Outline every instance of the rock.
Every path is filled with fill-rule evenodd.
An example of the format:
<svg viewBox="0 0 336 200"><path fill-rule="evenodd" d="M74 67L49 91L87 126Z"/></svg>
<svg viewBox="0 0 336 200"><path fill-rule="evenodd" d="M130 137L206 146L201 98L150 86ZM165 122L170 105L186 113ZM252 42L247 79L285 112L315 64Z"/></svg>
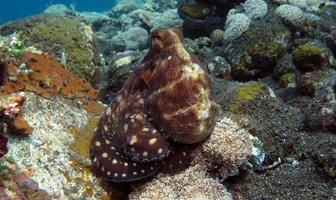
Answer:
<svg viewBox="0 0 336 200"><path fill-rule="evenodd" d="M91 173L88 166L88 162L84 160L80 161L77 158L84 155L78 155L70 150L70 145L74 143L74 138L70 133L69 128L78 128L84 126L88 121L88 116L85 110L81 109L75 104L60 97L49 100L32 93L26 93L27 100L24 106L23 118L29 121L34 130L32 134L27 138L20 138L10 135L8 137L9 141L8 146L10 150L2 159L2 163L7 168L14 164L18 166L14 173L29 172L28 179L21 176L11 176L7 181L16 182L20 182L18 191L22 191L23 188L31 188L36 189L38 184L39 189L44 191L50 198L63 199L76 199L80 198L95 199L105 199L107 195L100 186L99 181ZM2 168L0 171L0 179L4 178L8 173L2 174ZM89 147L81 146L88 151Z"/></svg>
<svg viewBox="0 0 336 200"><path fill-rule="evenodd" d="M146 9L162 13L163 12L165 12L167 10L176 8L178 4L178 1L176 0L144 0L144 6Z"/></svg>
<svg viewBox="0 0 336 200"><path fill-rule="evenodd" d="M315 96L319 86L320 86L322 82L325 78L326 77L326 73L322 71L311 71L313 72L308 72L301 75L297 78L297 85L301 94L313 97Z"/></svg>
<svg viewBox="0 0 336 200"><path fill-rule="evenodd" d="M290 25L295 27L299 27L303 25L305 20L304 14L303 12L299 7L287 4L283 4L276 9L275 12L279 17L281 17L284 22L289 24Z"/></svg>
<svg viewBox="0 0 336 200"><path fill-rule="evenodd" d="M325 131L335 133L336 131L336 104L333 102L326 103L314 102L315 103L310 110L306 115L306 121L305 119L306 128L311 131Z"/></svg>
<svg viewBox="0 0 336 200"><path fill-rule="evenodd" d="M280 78L280 85L283 87L287 87L294 88L296 87L295 74L291 73L287 73L283 74Z"/></svg>
<svg viewBox="0 0 336 200"><path fill-rule="evenodd" d="M220 29L216 29L212 31L210 35L211 41L214 43L212 44L218 45L222 44L224 37L224 31Z"/></svg>
<svg viewBox="0 0 336 200"><path fill-rule="evenodd" d="M182 26L183 21L182 20L178 15L177 13L177 9L168 9L170 10L166 10L162 13L161 13L155 18L150 21L152 22L148 24L151 29L152 30L157 28L160 29L168 29Z"/></svg>
<svg viewBox="0 0 336 200"><path fill-rule="evenodd" d="M283 56L289 44L291 33L271 12L262 20L258 20L253 22L248 30L242 34L242 35L226 45L224 49L224 54L232 68L232 74L233 79L241 81L247 81L265 77L271 74L279 58Z"/></svg>
<svg viewBox="0 0 336 200"><path fill-rule="evenodd" d="M49 98L58 94L68 98L81 97L92 100L97 98L98 93L89 83L84 80L79 78L64 68L64 65L58 63L55 59L43 54L36 54L28 52L24 53L19 61L22 64L17 67L15 63L9 63L9 74L11 78L0 90L0 94L9 94L25 90L37 93L42 96Z"/></svg>
<svg viewBox="0 0 336 200"><path fill-rule="evenodd" d="M298 70L302 72L308 72L316 70L322 69L328 66L328 60L323 48L320 47L314 44L310 44L308 43L299 46L294 49L293 54L293 60Z"/></svg>
<svg viewBox="0 0 336 200"><path fill-rule="evenodd" d="M144 51L127 51L129 52L120 53L114 56L109 66L101 72L100 91L99 95L102 100L107 103L111 101L115 95L121 88L124 82L128 77L135 69L136 64L142 59L146 52Z"/></svg>
<svg viewBox="0 0 336 200"><path fill-rule="evenodd" d="M43 199L47 200L48 199L52 199L45 190L39 188L39 184L35 180L31 178L29 172L23 172L14 164L9 164L5 160L0 167L0 199Z"/></svg>
<svg viewBox="0 0 336 200"><path fill-rule="evenodd" d="M118 52L121 52L127 50L141 50L146 47L148 40L148 33L145 29L138 27L134 27L125 32L119 34L115 36L111 39L111 46L112 44L114 50Z"/></svg>
<svg viewBox="0 0 336 200"><path fill-rule="evenodd" d="M125 18L121 17L119 20L124 24L122 28L122 29L126 30L132 27L141 27L147 30L148 32L156 28L159 28L166 29L178 26L181 26L183 21L180 19L177 13L177 9L172 9L164 11L166 12L160 13L150 11L138 9L131 12L124 17Z"/></svg>
<svg viewBox="0 0 336 200"><path fill-rule="evenodd" d="M138 9L142 9L143 7L142 3L141 5L137 0L121 0L109 11L107 15L112 18L118 18L122 15L124 15L130 13L130 12Z"/></svg>
<svg viewBox="0 0 336 200"><path fill-rule="evenodd" d="M94 32L101 31L102 31L101 29L108 26L113 26L114 24L114 20L110 18L107 14L103 13L93 12L81 12L77 14L77 17L81 18L86 24L89 24Z"/></svg>
<svg viewBox="0 0 336 200"><path fill-rule="evenodd" d="M268 94L268 90L266 86L262 84L257 82L252 81L242 84L236 84L231 86L230 90L226 92L226 96L224 98L220 103L223 107L224 111L225 111L233 115L238 114L244 109L244 105L255 100L260 97Z"/></svg>
<svg viewBox="0 0 336 200"><path fill-rule="evenodd" d="M33 129L28 123L25 119L18 117L12 122L14 123L10 123L8 128L9 128L10 133L15 135L26 136L34 131L33 130Z"/></svg>
<svg viewBox="0 0 336 200"><path fill-rule="evenodd" d="M7 144L8 140L5 136L1 135L3 134L1 131L0 138L0 157L4 156L8 151Z"/></svg>
<svg viewBox="0 0 336 200"><path fill-rule="evenodd" d="M219 77L224 79L227 80L231 80L231 67L227 60L224 58L220 56L215 56L209 60L207 64L209 71L210 71L210 75L214 75L215 77Z"/></svg>
<svg viewBox="0 0 336 200"><path fill-rule="evenodd" d="M330 32L332 33L328 34L328 36L326 38L326 43L329 48L333 51L334 56L336 56L336 29L332 31Z"/></svg>
<svg viewBox="0 0 336 200"><path fill-rule="evenodd" d="M272 75L273 78L278 79L284 75L285 74L292 73L296 71L296 68L293 62L292 55L293 54L286 53L285 55L280 58L279 59L277 62Z"/></svg>
<svg viewBox="0 0 336 200"><path fill-rule="evenodd" d="M199 1L191 2L185 1L179 5L178 10L179 16L184 20L183 26L184 34L188 37L196 38L202 36L209 36L212 31L219 28L223 27L225 21L231 8L235 7L235 4L239 4L242 0L215 1L201 0L197 0Z"/></svg>
<svg viewBox="0 0 336 200"><path fill-rule="evenodd" d="M38 15L22 20L14 21L0 28L0 33L3 30L10 33L20 32L18 40L21 41L24 47L33 46L49 54L54 56L71 71L80 77L90 81L93 77L96 70L95 60L95 56L92 38L92 32L91 28L72 16L62 17L56 17L48 15Z"/></svg>
<svg viewBox="0 0 336 200"><path fill-rule="evenodd" d="M336 176L336 151L335 144L331 141L328 141L324 142L320 142L319 148L317 150L314 154L316 158L317 164L318 162L326 174L332 178L335 178Z"/></svg>

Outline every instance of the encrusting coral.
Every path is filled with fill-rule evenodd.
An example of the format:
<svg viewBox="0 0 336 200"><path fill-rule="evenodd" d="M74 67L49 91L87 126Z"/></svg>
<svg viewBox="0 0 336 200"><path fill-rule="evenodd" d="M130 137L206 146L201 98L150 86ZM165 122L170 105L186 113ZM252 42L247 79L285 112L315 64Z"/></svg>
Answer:
<svg viewBox="0 0 336 200"><path fill-rule="evenodd" d="M39 94L42 96L49 98L54 95L60 94L60 95L68 98L79 97L84 97L93 100L97 98L98 92L87 82L70 73L64 66L51 57L44 54L37 54L26 52L25 51L19 61L10 62L8 65L8 76L12 78L0 89L0 95L11 94L11 93L25 90L34 92Z"/></svg>
<svg viewBox="0 0 336 200"><path fill-rule="evenodd" d="M200 142L211 134L217 119L218 111L218 106L215 101L210 79L201 63L184 49L182 32L177 29L170 29L166 31L157 29L151 33L151 47L148 53L140 64L139 68L127 81L114 100L108 106L100 121L92 141L90 155L94 171L111 181L129 181L141 179L155 173L161 166L161 161L167 157L165 164L175 171L188 165L188 159L187 151L182 148L174 148L174 144L168 142L167 137L180 143L189 144Z"/></svg>
<svg viewBox="0 0 336 200"><path fill-rule="evenodd" d="M253 145L252 141L249 139L249 135L246 130L241 128L234 122L228 118L224 118L216 124L214 131L206 141L196 149L195 153L197 154L200 153L202 158L206 160L207 165L208 169L216 175L216 177L226 178L237 170L237 168L247 161L249 156L251 156Z"/></svg>
<svg viewBox="0 0 336 200"><path fill-rule="evenodd" d="M170 200L179 199L214 200L228 200L232 199L231 194L226 190L225 186L220 183L214 179L210 178L207 174L205 166L200 164L195 164L197 165L191 166L184 171L175 175L162 175L162 174L153 180L135 189L129 196L129 200L150 200L155 199Z"/></svg>

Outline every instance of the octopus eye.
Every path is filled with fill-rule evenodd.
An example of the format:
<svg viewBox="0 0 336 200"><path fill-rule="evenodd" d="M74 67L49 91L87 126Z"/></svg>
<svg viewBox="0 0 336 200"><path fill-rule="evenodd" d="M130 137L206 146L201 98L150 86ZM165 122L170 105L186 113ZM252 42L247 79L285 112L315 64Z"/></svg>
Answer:
<svg viewBox="0 0 336 200"><path fill-rule="evenodd" d="M154 35L153 36L151 40L151 44L152 48L157 48L161 49L163 46L163 42L161 41L163 41L161 36L159 34L158 36Z"/></svg>

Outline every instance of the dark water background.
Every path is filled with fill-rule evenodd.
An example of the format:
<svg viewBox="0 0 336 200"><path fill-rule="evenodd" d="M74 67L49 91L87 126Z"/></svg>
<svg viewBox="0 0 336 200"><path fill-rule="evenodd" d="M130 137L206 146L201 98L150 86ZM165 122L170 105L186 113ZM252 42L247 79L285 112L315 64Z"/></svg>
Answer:
<svg viewBox="0 0 336 200"><path fill-rule="evenodd" d="M110 10L114 4L115 4L116 0L51 0L53 1L47 0L3 0L0 4L1 9L0 14L0 24L2 24L12 20L20 18L24 18L28 16L40 13L50 5L55 4L64 4L68 6L73 5L77 11L94 11L98 12Z"/></svg>

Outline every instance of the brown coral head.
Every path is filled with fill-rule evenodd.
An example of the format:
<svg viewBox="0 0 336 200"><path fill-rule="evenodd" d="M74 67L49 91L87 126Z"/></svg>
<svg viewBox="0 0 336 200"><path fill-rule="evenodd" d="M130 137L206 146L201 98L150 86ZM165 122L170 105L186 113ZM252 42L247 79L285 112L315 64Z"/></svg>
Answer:
<svg viewBox="0 0 336 200"><path fill-rule="evenodd" d="M152 31L151 36L151 51L161 51L168 50L177 45L178 44L182 44L183 42L183 36L182 31L178 28L171 28L173 29L166 30L156 29Z"/></svg>

